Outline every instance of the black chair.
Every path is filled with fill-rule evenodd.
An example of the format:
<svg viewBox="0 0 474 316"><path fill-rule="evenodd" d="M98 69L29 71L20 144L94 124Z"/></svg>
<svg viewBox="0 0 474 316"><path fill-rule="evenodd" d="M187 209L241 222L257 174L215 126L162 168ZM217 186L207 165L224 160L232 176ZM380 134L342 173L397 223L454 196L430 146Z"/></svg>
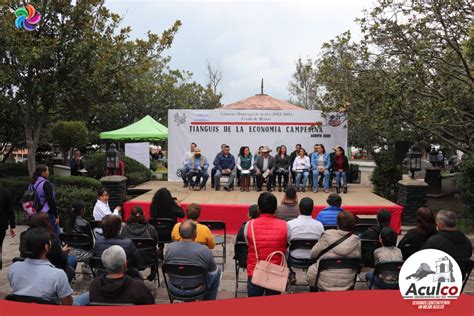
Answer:
<svg viewBox="0 0 474 316"><path fill-rule="evenodd" d="M368 217L364 217L362 218L358 217L358 224L369 224L373 226L379 225L376 218Z"/></svg>
<svg viewBox="0 0 474 316"><path fill-rule="evenodd" d="M246 284L247 284L247 278L243 281L239 279L239 275L240 269L246 270L247 266L247 262L248 248L247 244L244 242L237 242L234 246L234 250L235 256L234 254L235 271L236 275L235 280L235 298L239 297L238 296L238 293L247 293L245 292L240 292L238 291L238 287L239 283Z"/></svg>
<svg viewBox="0 0 474 316"><path fill-rule="evenodd" d="M317 239L312 240L308 239L295 239L290 241L289 249L288 262L288 267L291 269L301 269L305 271L313 264L313 260L309 259L302 259L296 258L291 255L291 252L295 250L311 250L318 241ZM293 284L289 283L289 291L292 292L292 286L307 286L306 282L302 283L297 283Z"/></svg>
<svg viewBox="0 0 474 316"><path fill-rule="evenodd" d="M106 274L107 272L101 260L101 258L97 257L94 257L90 258L88 263L91 269L93 276L96 277L103 274Z"/></svg>
<svg viewBox="0 0 474 316"><path fill-rule="evenodd" d="M162 264L162 271L170 302L171 303L176 300L187 302L195 301L199 299L204 299L205 301L208 297L208 292L206 278L206 270L202 267L189 265L171 264ZM190 290L197 289L196 293L193 295L187 296L177 293L170 289L168 277L171 277L184 279L189 278L202 278L202 283L196 287L190 288L183 288L186 290Z"/></svg>
<svg viewBox="0 0 474 316"><path fill-rule="evenodd" d="M324 225L324 229L325 231L331 229L338 229L336 225Z"/></svg>
<svg viewBox="0 0 474 316"><path fill-rule="evenodd" d="M135 306L135 304L127 303L115 303L97 302L91 302L86 305L88 306Z"/></svg>
<svg viewBox="0 0 474 316"><path fill-rule="evenodd" d="M150 218L149 220L149 224L151 224L155 229L157 233L158 237L158 242L161 243L168 243L172 242L172 238L171 235L173 228L176 223L174 220L166 218Z"/></svg>
<svg viewBox="0 0 474 316"><path fill-rule="evenodd" d="M314 287L319 291L324 291L318 288L318 283L320 274L322 271L336 269L350 269L354 271L354 276L353 283L349 290L353 290L355 286L357 275L359 274L361 267L361 263L359 258L334 258L330 259L319 259L318 270Z"/></svg>
<svg viewBox="0 0 474 316"><path fill-rule="evenodd" d="M85 234L79 234L73 233L71 234L61 233L59 237L61 242L64 243L68 244L70 247L87 251L91 251L93 247L94 243L94 242L91 237Z"/></svg>
<svg viewBox="0 0 474 316"><path fill-rule="evenodd" d="M94 238L97 239L97 234L95 230L97 228L101 228L101 221L91 220L90 222L89 220L89 225L93 233Z"/></svg>
<svg viewBox="0 0 474 316"><path fill-rule="evenodd" d="M469 279L470 275L472 271L473 265L473 260L469 259L455 259L459 266L461 271L463 283L462 288L460 293L462 293L466 284Z"/></svg>
<svg viewBox="0 0 474 316"><path fill-rule="evenodd" d="M21 257L15 257L12 259L12 263L25 261L25 258Z"/></svg>
<svg viewBox="0 0 474 316"><path fill-rule="evenodd" d="M360 224L356 224L353 229L353 234L357 235L358 236L370 229L372 227L377 225L362 223L358 223Z"/></svg>
<svg viewBox="0 0 474 316"><path fill-rule="evenodd" d="M394 261L392 262L384 262L376 264L373 273L371 280L370 279L369 289L372 289L373 284L375 276L376 277L380 279L381 279L380 275L383 273L388 272L394 275L396 281L396 285L398 289L398 277L404 261Z"/></svg>
<svg viewBox="0 0 474 316"><path fill-rule="evenodd" d="M403 260L407 260L411 255L422 249L422 245L418 244L406 244L401 247L400 246L401 253L402 251Z"/></svg>
<svg viewBox="0 0 474 316"><path fill-rule="evenodd" d="M31 296L21 295L12 294L8 294L5 298L5 300L10 301L26 303L32 303L46 305L60 305L60 303L55 301L48 300L43 298Z"/></svg>
<svg viewBox="0 0 474 316"><path fill-rule="evenodd" d="M157 243L153 239L143 238L131 239L135 246L139 255L139 259L138 268L141 271L147 268L153 268L156 274L155 281L159 287L160 286L159 267L159 260L157 250ZM155 284L155 288L157 288L156 283Z"/></svg>
<svg viewBox="0 0 474 316"><path fill-rule="evenodd" d="M200 224L205 225L214 233L215 232L219 233L223 232L223 237L214 235L214 237L216 245L221 245L222 247L222 255L214 255L214 257L222 258L222 269L224 272L224 266L226 262L226 236L227 238L226 230L226 226L225 222L219 221L199 221Z"/></svg>
<svg viewBox="0 0 474 316"><path fill-rule="evenodd" d="M361 239L361 252L362 264L365 268L366 267L374 268L375 265L374 260L374 250L382 246L379 241L375 240Z"/></svg>

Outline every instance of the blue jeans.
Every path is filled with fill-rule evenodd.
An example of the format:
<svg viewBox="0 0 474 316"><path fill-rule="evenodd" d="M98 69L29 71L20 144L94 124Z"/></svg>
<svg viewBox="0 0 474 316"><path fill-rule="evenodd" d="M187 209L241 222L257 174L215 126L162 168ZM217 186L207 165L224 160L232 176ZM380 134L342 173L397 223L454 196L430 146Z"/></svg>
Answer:
<svg viewBox="0 0 474 316"><path fill-rule="evenodd" d="M301 188L301 177L303 177L303 184L302 182L303 187L306 187L309 175L309 171L305 170L307 171L300 172L296 172L296 177L295 181L296 185L297 188Z"/></svg>
<svg viewBox="0 0 474 316"><path fill-rule="evenodd" d="M326 168L323 173L319 172L319 170L313 170L313 189L317 189L319 181L318 176L323 177L323 186L325 190L328 190L329 188L329 179L330 175L328 170Z"/></svg>
<svg viewBox="0 0 474 316"><path fill-rule="evenodd" d="M395 284L386 283L382 280L380 279L376 276L374 276L373 285L372 283L372 288L374 288L374 286L378 289L398 289L398 286ZM371 280L373 276L373 272L367 272L365 275L366 283L368 288L370 286Z"/></svg>
<svg viewBox="0 0 474 316"><path fill-rule="evenodd" d="M334 171L336 182L336 186L340 186L341 185L340 180L341 182L341 175L342 177L342 184L344 187L347 186L347 176L345 171L340 172L338 171Z"/></svg>
<svg viewBox="0 0 474 316"><path fill-rule="evenodd" d="M249 275L247 283L247 291L248 297L268 296L276 295L280 295L281 293L276 291L264 288L254 284L251 282L251 278Z"/></svg>
<svg viewBox="0 0 474 316"><path fill-rule="evenodd" d="M73 297L73 305L76 306L85 306L90 303L89 292L85 292L75 297Z"/></svg>
<svg viewBox="0 0 474 316"><path fill-rule="evenodd" d="M190 170L186 167L182 167L184 168L181 168L181 177L183 181L184 184L187 184L188 183L187 174L189 171Z"/></svg>
<svg viewBox="0 0 474 316"><path fill-rule="evenodd" d="M222 171L217 169L214 178L215 189L220 187L220 179L222 176ZM233 188L234 180L235 176L235 172L233 171L228 175L229 177L229 178L226 186L229 188Z"/></svg>
<svg viewBox="0 0 474 316"><path fill-rule="evenodd" d="M206 184L209 177L207 170L197 170L195 171L189 171L187 175L187 180L190 186L193 187L197 186L204 187ZM196 177L194 182L193 177Z"/></svg>
<svg viewBox="0 0 474 316"><path fill-rule="evenodd" d="M61 232L59 225L56 222L56 217L50 212L48 212L48 218L53 228L54 233L59 239L59 235L61 234Z"/></svg>
<svg viewBox="0 0 474 316"><path fill-rule="evenodd" d="M67 266L66 271L65 271L68 277L69 282L70 281L74 278L77 265L77 260L75 256L69 255L68 254L67 262Z"/></svg>
<svg viewBox="0 0 474 316"><path fill-rule="evenodd" d="M216 300L221 277L221 271L218 267L215 271L207 273L206 279L208 291L208 300ZM192 296L196 294L201 291L192 289L190 290L183 290L179 288L174 286L169 281L168 285L172 292L178 295L187 296Z"/></svg>

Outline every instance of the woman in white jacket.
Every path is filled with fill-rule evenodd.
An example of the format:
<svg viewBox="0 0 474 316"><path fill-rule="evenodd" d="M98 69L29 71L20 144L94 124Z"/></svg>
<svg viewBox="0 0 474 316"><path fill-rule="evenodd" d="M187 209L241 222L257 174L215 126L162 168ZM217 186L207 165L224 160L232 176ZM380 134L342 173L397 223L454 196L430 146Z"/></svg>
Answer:
<svg viewBox="0 0 474 316"><path fill-rule="evenodd" d="M300 148L298 154L293 163L293 167L292 169L296 174L295 182L297 191L301 191L305 192L305 190L307 183L309 175L309 172L311 165L309 158L305 155L305 150L302 148ZM303 176L302 182L301 184L301 179Z"/></svg>
<svg viewBox="0 0 474 316"><path fill-rule="evenodd" d="M120 212L121 208L122 207L118 206L112 212L108 203L109 199L109 193L107 189L103 187L99 189L98 194L98 198L94 207L93 212L93 216L95 221L101 221L103 217L107 215L112 214L117 216L120 217ZM102 229L96 227L95 232L99 234L102 234Z"/></svg>

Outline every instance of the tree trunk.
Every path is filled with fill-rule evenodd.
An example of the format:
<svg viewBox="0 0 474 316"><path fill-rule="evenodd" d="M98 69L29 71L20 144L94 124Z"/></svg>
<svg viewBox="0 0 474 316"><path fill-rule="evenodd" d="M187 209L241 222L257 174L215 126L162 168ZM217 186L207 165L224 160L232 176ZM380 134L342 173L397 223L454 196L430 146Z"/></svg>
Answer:
<svg viewBox="0 0 474 316"><path fill-rule="evenodd" d="M38 145L38 141L35 142L35 140L33 136L33 131L32 127L25 127L26 137L26 142L28 153L27 155L28 159L28 170L30 177L31 175L32 177L36 167L36 152Z"/></svg>

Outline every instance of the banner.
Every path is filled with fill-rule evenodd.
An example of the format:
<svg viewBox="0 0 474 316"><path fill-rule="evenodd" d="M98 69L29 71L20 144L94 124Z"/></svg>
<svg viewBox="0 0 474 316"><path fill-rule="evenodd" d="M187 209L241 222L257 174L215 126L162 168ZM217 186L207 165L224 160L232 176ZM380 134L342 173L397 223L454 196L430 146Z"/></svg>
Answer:
<svg viewBox="0 0 474 316"><path fill-rule="evenodd" d="M273 150L272 155L276 154L276 146L287 145L289 155L294 149L296 144L301 144L309 153L313 151L314 144L323 144L329 153L336 144L347 149L347 134L348 124L346 116L341 113L324 114L320 111L296 110L297 111L271 110L168 110L168 180L181 180L175 173L182 165L185 153L190 150L190 143L195 142L201 150L203 155L207 157L211 165L222 144L229 145L234 156L238 155L239 150L241 146L249 146L252 154L256 153L259 146L268 146Z"/></svg>
<svg viewBox="0 0 474 316"><path fill-rule="evenodd" d="M149 169L150 167L150 162L149 143L147 142L142 142L138 143L126 143L125 146L125 156L132 158L144 165L145 167Z"/></svg>

